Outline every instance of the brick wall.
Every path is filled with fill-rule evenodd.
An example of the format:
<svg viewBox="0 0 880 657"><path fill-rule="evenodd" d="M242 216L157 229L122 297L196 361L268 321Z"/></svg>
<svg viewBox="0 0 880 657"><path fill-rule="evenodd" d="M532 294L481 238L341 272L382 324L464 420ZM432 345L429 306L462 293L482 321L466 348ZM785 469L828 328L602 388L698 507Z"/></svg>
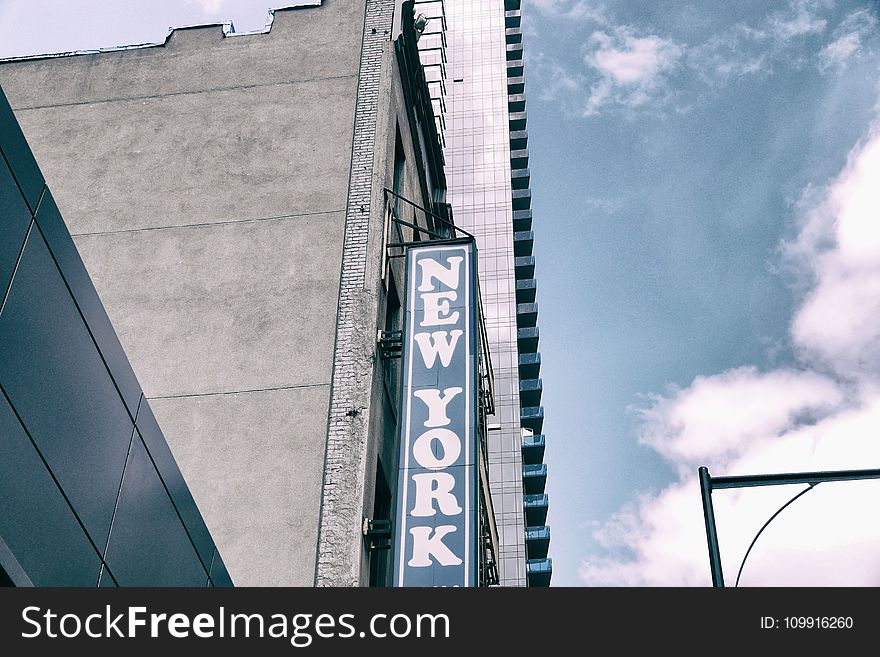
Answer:
<svg viewBox="0 0 880 657"><path fill-rule="evenodd" d="M368 434L369 402L373 377L376 331L376 292L368 283L369 245L369 224L373 209L374 158L383 56L390 39L395 0L367 0L354 129L354 144L346 213L335 350L331 391L315 582L317 586L359 586L362 543L361 528L366 473L365 468Z"/></svg>

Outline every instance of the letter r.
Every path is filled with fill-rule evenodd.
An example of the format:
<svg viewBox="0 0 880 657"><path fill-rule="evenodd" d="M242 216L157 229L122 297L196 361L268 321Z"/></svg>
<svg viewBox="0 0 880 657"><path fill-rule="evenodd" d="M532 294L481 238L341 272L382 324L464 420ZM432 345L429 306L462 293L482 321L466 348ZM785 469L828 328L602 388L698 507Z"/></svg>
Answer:
<svg viewBox="0 0 880 657"><path fill-rule="evenodd" d="M435 499L441 512L447 516L453 516L463 512L452 492L455 485L455 477L449 473L437 472L439 473L427 473L413 474L412 478L415 483L415 505L411 512L411 516L425 517L434 516L436 512L434 505Z"/></svg>

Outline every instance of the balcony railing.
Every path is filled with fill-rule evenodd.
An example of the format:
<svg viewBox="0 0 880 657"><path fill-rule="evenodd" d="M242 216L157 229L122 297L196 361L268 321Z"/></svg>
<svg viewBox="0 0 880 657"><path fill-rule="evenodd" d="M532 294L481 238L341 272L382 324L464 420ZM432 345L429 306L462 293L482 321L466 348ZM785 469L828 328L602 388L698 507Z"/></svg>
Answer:
<svg viewBox="0 0 880 657"><path fill-rule="evenodd" d="M543 559L531 559L527 561L527 571L528 583L530 587L545 587L549 586L552 576L552 560L548 557Z"/></svg>
<svg viewBox="0 0 880 657"><path fill-rule="evenodd" d="M542 464L545 447L545 436L542 434L534 435L524 436L522 446L522 459L524 464L529 465Z"/></svg>
<svg viewBox="0 0 880 657"><path fill-rule="evenodd" d="M522 379L535 379L539 377L540 372L541 358L539 353L524 353L519 355L518 362L518 367L521 380Z"/></svg>
<svg viewBox="0 0 880 657"><path fill-rule="evenodd" d="M545 524L549 505L549 498L547 494L532 494L524 496L524 507L526 523L528 526L541 525Z"/></svg>
<svg viewBox="0 0 880 657"><path fill-rule="evenodd" d="M524 493L529 495L534 494L539 494L544 493L544 488L546 483L547 471L547 464L537 464L535 465L523 465L523 483Z"/></svg>

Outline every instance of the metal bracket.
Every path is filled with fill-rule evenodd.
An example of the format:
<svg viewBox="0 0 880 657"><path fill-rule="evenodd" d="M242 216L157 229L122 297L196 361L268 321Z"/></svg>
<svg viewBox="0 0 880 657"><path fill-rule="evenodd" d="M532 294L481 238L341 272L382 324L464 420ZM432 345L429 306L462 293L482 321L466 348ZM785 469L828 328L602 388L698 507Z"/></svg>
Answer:
<svg viewBox="0 0 880 657"><path fill-rule="evenodd" d="M362 533L367 540L368 550L385 550L391 548L392 529L391 520L385 519L370 519L365 517L363 520Z"/></svg>
<svg viewBox="0 0 880 657"><path fill-rule="evenodd" d="M383 331L379 330L377 337L377 342L379 346L380 352L383 358L400 358L402 351L402 331Z"/></svg>

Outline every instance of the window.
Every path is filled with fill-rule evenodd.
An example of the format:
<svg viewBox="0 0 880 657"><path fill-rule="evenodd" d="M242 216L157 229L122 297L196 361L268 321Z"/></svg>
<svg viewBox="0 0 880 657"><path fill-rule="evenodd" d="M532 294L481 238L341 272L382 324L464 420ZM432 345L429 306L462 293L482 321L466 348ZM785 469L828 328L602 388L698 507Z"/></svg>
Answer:
<svg viewBox="0 0 880 657"><path fill-rule="evenodd" d="M390 586L390 575L391 571L390 564L392 549L375 548L370 551L369 560L369 587L385 587ZM373 520L391 520L391 503L392 499L389 486L380 463L377 463L373 512Z"/></svg>
<svg viewBox="0 0 880 657"><path fill-rule="evenodd" d="M399 128L398 126L396 133L394 163L394 167L392 185L392 191L397 195L403 195L404 181L406 160ZM394 209L397 216L400 217L400 210L401 204L399 198L395 196L394 201Z"/></svg>

